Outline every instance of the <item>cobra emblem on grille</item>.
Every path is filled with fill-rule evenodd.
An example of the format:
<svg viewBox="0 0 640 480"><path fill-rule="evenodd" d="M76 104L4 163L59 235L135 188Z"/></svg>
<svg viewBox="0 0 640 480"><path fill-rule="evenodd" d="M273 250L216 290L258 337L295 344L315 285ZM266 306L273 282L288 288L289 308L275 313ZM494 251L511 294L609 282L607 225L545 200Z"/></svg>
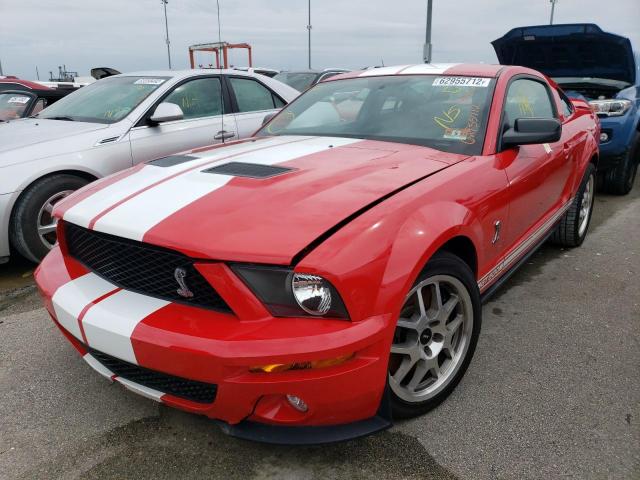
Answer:
<svg viewBox="0 0 640 480"><path fill-rule="evenodd" d="M174 272L174 277L179 286L179 287L176 291L179 295L185 298L192 298L194 295L192 291L188 287L186 283L187 271L181 267L177 267Z"/></svg>

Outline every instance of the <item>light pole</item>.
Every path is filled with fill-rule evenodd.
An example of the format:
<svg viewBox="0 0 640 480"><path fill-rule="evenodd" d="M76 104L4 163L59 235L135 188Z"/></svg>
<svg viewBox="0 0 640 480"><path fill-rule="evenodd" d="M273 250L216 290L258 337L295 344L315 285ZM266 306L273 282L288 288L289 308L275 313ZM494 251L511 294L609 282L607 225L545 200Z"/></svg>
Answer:
<svg viewBox="0 0 640 480"><path fill-rule="evenodd" d="M306 27L308 31L308 65L309 71L311 68L311 31L312 27L311 22L311 0L308 0L308 23Z"/></svg>
<svg viewBox="0 0 640 480"><path fill-rule="evenodd" d="M553 25L554 14L555 6L558 0L550 0L551 5L553 6L551 8L550 21L549 25Z"/></svg>
<svg viewBox="0 0 640 480"><path fill-rule="evenodd" d="M161 0L163 4L164 10L165 23L166 39L168 62L169 69L173 68L172 67L171 62L170 43L168 27L167 9L166 8L168 1L169 0Z"/></svg>
<svg viewBox="0 0 640 480"><path fill-rule="evenodd" d="M427 0L427 15L426 28L425 43L423 49L423 59L424 63L430 63L432 58L431 32L432 6L432 0Z"/></svg>

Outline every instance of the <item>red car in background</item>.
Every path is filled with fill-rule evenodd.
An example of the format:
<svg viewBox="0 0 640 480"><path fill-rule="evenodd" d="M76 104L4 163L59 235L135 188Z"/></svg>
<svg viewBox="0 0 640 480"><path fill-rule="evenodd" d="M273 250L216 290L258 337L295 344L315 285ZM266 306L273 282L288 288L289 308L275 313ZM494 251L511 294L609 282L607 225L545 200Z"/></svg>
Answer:
<svg viewBox="0 0 640 480"><path fill-rule="evenodd" d="M149 398L218 420L229 434L275 443L319 443L361 436L389 426L392 419L423 414L443 401L461 379L474 353L481 325L481 304L547 238L567 247L579 246L586 236L592 211L599 132L597 118L584 103L573 103L544 75L523 67L427 64L351 72L318 84L282 110L251 139L162 158L106 178L71 195L56 207L59 241L35 274L51 318L92 368L105 377Z"/></svg>
<svg viewBox="0 0 640 480"><path fill-rule="evenodd" d="M76 90L75 88L51 88L38 83L11 77L0 78L0 122L22 118L35 115L48 106L54 103L61 98Z"/></svg>

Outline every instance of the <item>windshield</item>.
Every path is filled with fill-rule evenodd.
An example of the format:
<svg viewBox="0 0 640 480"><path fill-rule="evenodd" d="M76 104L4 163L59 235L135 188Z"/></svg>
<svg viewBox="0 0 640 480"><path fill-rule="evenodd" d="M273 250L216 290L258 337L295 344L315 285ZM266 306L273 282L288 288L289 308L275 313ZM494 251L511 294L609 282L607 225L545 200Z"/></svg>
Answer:
<svg viewBox="0 0 640 480"><path fill-rule="evenodd" d="M27 110L33 97L18 93L0 93L0 121L5 121L15 119L22 118Z"/></svg>
<svg viewBox="0 0 640 480"><path fill-rule="evenodd" d="M38 118L56 119L109 124L119 121L126 116L165 81L169 77L139 77L127 76L125 77L109 77L82 88L58 101L51 106L45 109L39 114Z"/></svg>
<svg viewBox="0 0 640 480"><path fill-rule="evenodd" d="M320 83L301 96L258 132L259 136L276 135L295 135L334 136L389 141L426 146L448 152L473 155L481 153L494 83L493 79L483 78L423 75L419 76L407 75L347 79Z"/></svg>
<svg viewBox="0 0 640 480"><path fill-rule="evenodd" d="M297 90L302 92L308 89L313 83L317 77L317 73L311 72L303 72L299 73L287 72L277 73L273 78L286 84Z"/></svg>

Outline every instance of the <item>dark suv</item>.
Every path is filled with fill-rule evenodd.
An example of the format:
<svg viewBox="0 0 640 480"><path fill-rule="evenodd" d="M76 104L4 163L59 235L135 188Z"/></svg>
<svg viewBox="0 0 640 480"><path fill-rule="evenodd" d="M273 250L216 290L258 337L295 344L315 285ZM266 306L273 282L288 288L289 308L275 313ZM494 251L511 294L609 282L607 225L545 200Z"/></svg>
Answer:
<svg viewBox="0 0 640 480"><path fill-rule="evenodd" d="M500 63L526 66L540 71L553 78L562 88L568 96L586 99L601 120L600 153L598 170L601 174L604 190L616 194L628 194L632 189L640 160L640 56L634 54L628 38L602 31L596 24L559 24L555 25L517 27L511 30L501 38L492 42Z"/></svg>

